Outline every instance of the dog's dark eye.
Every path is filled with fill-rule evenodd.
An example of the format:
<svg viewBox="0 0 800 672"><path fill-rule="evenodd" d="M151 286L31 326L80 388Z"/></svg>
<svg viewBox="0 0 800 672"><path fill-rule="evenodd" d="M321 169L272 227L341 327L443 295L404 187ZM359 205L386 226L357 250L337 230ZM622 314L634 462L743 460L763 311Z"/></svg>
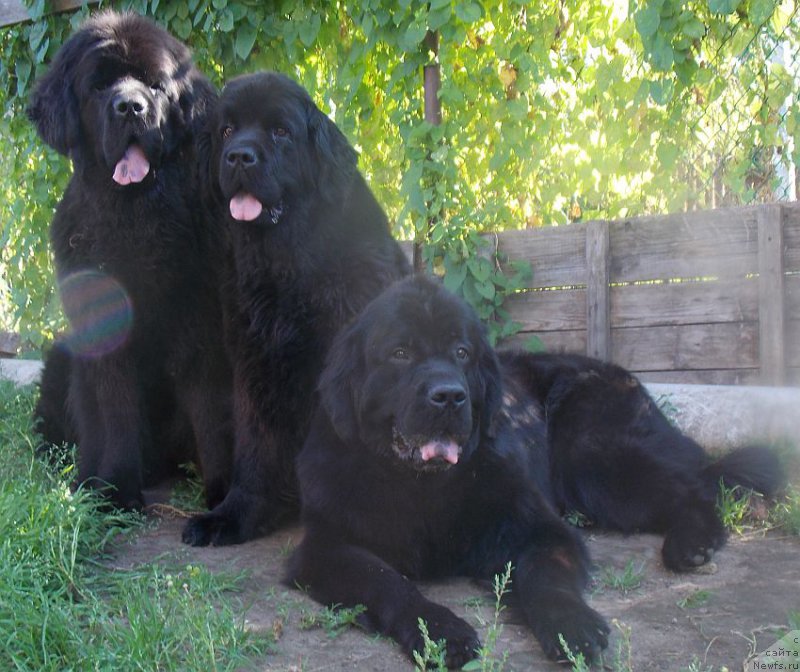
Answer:
<svg viewBox="0 0 800 672"><path fill-rule="evenodd" d="M222 128L220 132L222 138L225 139L229 138L232 134L233 133L233 129L231 125L227 125L223 127Z"/></svg>
<svg viewBox="0 0 800 672"><path fill-rule="evenodd" d="M462 346L457 348L455 352L456 356L460 360L465 360L469 359L470 354L468 349Z"/></svg>
<svg viewBox="0 0 800 672"><path fill-rule="evenodd" d="M277 127L273 129L273 136L280 138L287 138L290 134L288 129L281 127Z"/></svg>
<svg viewBox="0 0 800 672"><path fill-rule="evenodd" d="M162 94L165 90L163 83L160 81L156 81L150 84L150 86L151 90L158 92L162 92Z"/></svg>
<svg viewBox="0 0 800 672"><path fill-rule="evenodd" d="M408 350L403 347L399 347L392 350L391 356L393 360L401 361L405 361L410 359L410 355Z"/></svg>

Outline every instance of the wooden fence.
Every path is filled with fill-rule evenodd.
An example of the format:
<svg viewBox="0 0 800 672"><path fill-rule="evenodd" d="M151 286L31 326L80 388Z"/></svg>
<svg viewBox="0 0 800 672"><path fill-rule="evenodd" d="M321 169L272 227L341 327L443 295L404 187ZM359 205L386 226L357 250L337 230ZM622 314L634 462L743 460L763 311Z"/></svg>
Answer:
<svg viewBox="0 0 800 672"><path fill-rule="evenodd" d="M569 226L500 233L496 239L498 251L507 258L529 260L533 269L531 288L512 297L507 304L514 319L522 325L522 333L513 338L518 342L536 334L550 351L581 352L613 361L638 373L645 381L723 384L800 384L800 204L778 204L612 221L594 221Z"/></svg>

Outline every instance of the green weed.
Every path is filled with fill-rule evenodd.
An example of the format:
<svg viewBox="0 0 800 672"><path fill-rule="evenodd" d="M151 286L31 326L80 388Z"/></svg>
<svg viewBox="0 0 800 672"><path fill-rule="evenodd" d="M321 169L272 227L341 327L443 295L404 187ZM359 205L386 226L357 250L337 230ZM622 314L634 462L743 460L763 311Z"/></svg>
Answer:
<svg viewBox="0 0 800 672"><path fill-rule="evenodd" d="M637 564L634 559L630 559L621 571L613 567L605 567L597 578L596 583L600 589L606 588L616 590L625 594L638 588L641 584L644 577L644 562Z"/></svg>
<svg viewBox="0 0 800 672"><path fill-rule="evenodd" d="M699 589L676 602L677 606L682 609L695 609L705 605L713 594L711 591Z"/></svg>
<svg viewBox="0 0 800 672"><path fill-rule="evenodd" d="M788 533L796 536L800 534L800 488L794 486L790 486L783 497L772 509L771 518L775 525Z"/></svg>
<svg viewBox="0 0 800 672"><path fill-rule="evenodd" d="M512 565L509 561L502 574L495 575L493 582L494 606L492 620L487 622L481 617L480 612L476 614L480 624L486 631L484 642L478 652L478 657L461 668L466 671L495 672L502 672L507 662L508 652L503 652L500 656L496 651L499 639L502 632L502 626L499 621L500 615L505 608L503 603L506 597L510 593L512 580L511 576L513 571Z"/></svg>
<svg viewBox="0 0 800 672"><path fill-rule="evenodd" d="M424 642L424 647L422 652L414 651L415 670L422 672L433 670L437 672L447 672L447 667L445 658L446 654L446 643L443 639L435 642L431 639L426 622L421 617L418 622L418 626Z"/></svg>
<svg viewBox="0 0 800 672"><path fill-rule="evenodd" d="M330 607L324 607L314 612L306 610L301 613L299 625L301 629L306 630L320 628L331 638L335 638L348 627L358 627L358 617L366 611L366 607L360 605L350 608L346 608L339 605L334 605Z"/></svg>

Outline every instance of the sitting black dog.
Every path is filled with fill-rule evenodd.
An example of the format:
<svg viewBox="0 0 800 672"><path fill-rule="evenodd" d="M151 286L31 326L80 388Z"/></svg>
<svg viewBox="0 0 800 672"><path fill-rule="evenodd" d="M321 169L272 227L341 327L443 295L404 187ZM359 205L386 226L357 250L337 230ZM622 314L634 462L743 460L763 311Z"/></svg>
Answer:
<svg viewBox="0 0 800 672"><path fill-rule="evenodd" d="M201 138L201 175L205 178L211 218L230 235L232 269L223 291L229 352L233 363L235 438L232 483L226 498L214 509L188 521L182 540L194 545L239 543L270 531L299 509L294 466L295 456L302 446L316 401L315 388L328 348L336 333L390 283L411 270L400 247L391 237L388 221L357 167L357 154L335 124L315 105L307 92L290 78L270 71L237 77L226 85Z"/></svg>
<svg viewBox="0 0 800 672"><path fill-rule="evenodd" d="M217 93L195 66L188 48L150 20L131 13L102 12L87 20L61 47L31 93L28 113L43 141L71 160L74 172L53 218L50 233L60 293L71 331L47 359L37 412L44 441L78 443L78 479L106 493L120 507L140 508L144 502L142 489L195 456L200 462L209 506L219 503L227 492L230 473L231 373L224 347L218 288L222 234L201 215L195 177L194 137Z"/></svg>
<svg viewBox="0 0 800 672"><path fill-rule="evenodd" d="M486 342L479 320L465 304L433 282L418 277L397 282L377 299L335 340L319 383L321 402L297 465L307 534L291 559L287 580L304 587L322 604L365 605L364 624L397 640L409 655L424 646L417 619L425 619L432 640L445 639L447 665L460 666L475 656L478 640L473 628L449 610L424 598L410 580L456 575L488 579L512 562L512 596L548 656L562 657L561 635L572 651L594 659L607 644L608 626L582 599L590 562L578 535L559 518L559 507L575 508L607 527L666 531L665 563L677 570L703 563L725 538L713 506L718 476L771 492L780 480L774 456L754 448L710 465L702 450L669 424L635 378L622 369L582 357L507 353L499 358Z"/></svg>

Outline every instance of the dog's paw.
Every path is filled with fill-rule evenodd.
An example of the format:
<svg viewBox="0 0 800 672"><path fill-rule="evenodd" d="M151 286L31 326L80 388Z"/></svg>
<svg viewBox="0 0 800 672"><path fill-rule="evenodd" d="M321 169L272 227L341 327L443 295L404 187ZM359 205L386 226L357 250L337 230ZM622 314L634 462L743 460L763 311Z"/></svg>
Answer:
<svg viewBox="0 0 800 672"><path fill-rule="evenodd" d="M717 520L713 524L700 527L675 528L666 534L662 550L662 556L665 566L671 570L678 572L690 571L705 564L710 561L716 551L724 545L726 537L724 528Z"/></svg>
<svg viewBox="0 0 800 672"><path fill-rule="evenodd" d="M563 605L540 618L535 630L536 634L545 653L551 659L562 661L568 660L568 653L574 656L583 655L585 662L591 662L597 660L602 652L608 645L609 627L602 616L592 609L581 600L576 600L571 606ZM543 610L548 610L547 605L542 605Z"/></svg>
<svg viewBox="0 0 800 672"><path fill-rule="evenodd" d="M444 661L447 667L459 669L476 657L480 644L476 631L465 621L443 606L433 603L427 603L422 610L418 612L416 620L409 617L397 639L413 660L415 651L419 656L424 656L425 640L419 621L423 621L427 632L427 639L436 644L444 642ZM435 660L429 660L428 665L435 666Z"/></svg>
<svg viewBox="0 0 800 672"><path fill-rule="evenodd" d="M217 510L197 515L189 519L182 532L182 542L192 546L205 546L209 545L220 546L238 544L247 540L246 536L242 534L238 520Z"/></svg>
<svg viewBox="0 0 800 672"><path fill-rule="evenodd" d="M725 542L725 535L723 531L717 534L703 534L699 535L685 534L668 534L664 539L664 544L661 549L661 556L666 567L674 572L687 572L697 568L709 562L716 552Z"/></svg>

